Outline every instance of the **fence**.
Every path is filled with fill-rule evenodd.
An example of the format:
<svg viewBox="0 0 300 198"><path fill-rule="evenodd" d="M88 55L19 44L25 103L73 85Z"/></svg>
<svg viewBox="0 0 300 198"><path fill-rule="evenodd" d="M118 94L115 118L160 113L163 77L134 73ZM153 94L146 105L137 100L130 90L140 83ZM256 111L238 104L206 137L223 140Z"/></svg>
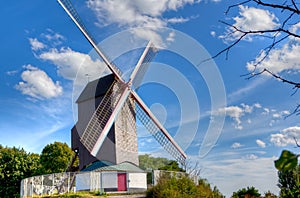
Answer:
<svg viewBox="0 0 300 198"><path fill-rule="evenodd" d="M52 174L36 176L24 179L21 182L21 197L29 197L45 195L59 194L63 194L69 192L74 192L75 190L75 183L74 181L75 177L75 173L55 173L53 174Z"/></svg>

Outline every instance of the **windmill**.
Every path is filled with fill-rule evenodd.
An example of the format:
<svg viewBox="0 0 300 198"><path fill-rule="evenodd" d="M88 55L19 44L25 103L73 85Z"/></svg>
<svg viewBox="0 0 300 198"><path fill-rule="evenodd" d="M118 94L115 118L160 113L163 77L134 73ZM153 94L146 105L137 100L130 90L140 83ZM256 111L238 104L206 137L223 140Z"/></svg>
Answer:
<svg viewBox="0 0 300 198"><path fill-rule="evenodd" d="M91 155L100 160L102 156L111 151L108 140L111 135L114 138L119 135L112 128L122 113L123 112L131 114L128 122L133 122L135 125L135 118L138 118L148 131L175 160L182 164L185 164L186 154L174 140L162 124L158 120L139 96L135 90L139 87L151 61L157 52L157 50L153 44L150 41L145 48L132 73L128 81L125 81L122 77L121 71L104 54L97 45L94 39L88 31L76 10L73 6L70 0L58 0L59 3L67 13L83 34L103 61L111 71L112 75L103 78L99 80L100 84L107 81L109 85L105 90L105 94L101 95L101 100L92 114L90 118L86 123L85 127L81 131L77 131L77 138L80 139L80 142ZM115 139L112 144L119 144L114 146L115 157L121 153L117 151L117 147L124 147L121 142L117 143ZM132 161L129 154L122 160ZM116 160L111 160L117 163L121 161ZM78 153L80 157L83 158L82 154ZM74 132L79 129L73 128Z"/></svg>

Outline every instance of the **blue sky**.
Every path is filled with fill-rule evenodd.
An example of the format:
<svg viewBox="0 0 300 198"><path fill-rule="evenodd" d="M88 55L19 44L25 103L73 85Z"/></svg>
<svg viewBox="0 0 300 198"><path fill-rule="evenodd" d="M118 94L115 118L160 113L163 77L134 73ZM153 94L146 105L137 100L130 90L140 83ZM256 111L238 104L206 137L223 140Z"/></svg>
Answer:
<svg viewBox="0 0 300 198"><path fill-rule="evenodd" d="M266 39L249 37L230 50L228 60L223 54L204 66L212 67L206 71L201 61L210 54L214 55L223 49L239 35L233 34L228 35L229 29L217 20L223 20L244 28L268 28L277 27L280 22L280 13L244 6L234 8L227 16L223 14L231 2L219 0L192 1L153 0L145 2L137 1L76 1L75 5L87 26L107 55L114 60L124 73L130 72L137 60L140 50L121 55L123 51L143 46L149 38L161 48L148 72L138 92L146 103L185 150L191 161L197 161L201 169L201 174L220 189L224 194L228 195L242 187L255 186L263 193L268 190L277 193L277 173L272 162L280 155L281 150L286 149L296 151L293 137L300 139L300 128L297 115L285 118L297 106L298 94L291 96L293 92L292 87L267 76L263 75L247 80L242 75L249 72L260 51L270 41ZM0 72L1 78L0 145L22 147L27 151L39 153L46 144L57 141L70 143L70 131L76 120L76 106L73 102L87 82L109 72L102 62L97 59L90 45L57 2L32 0L30 4L24 0L17 3L9 1L0 8L0 13L2 20L1 39L1 63ZM300 68L298 55L300 50L299 41L288 41L284 44L278 46L266 61L259 68L268 68L278 74L296 79ZM138 127L140 153L152 153L157 156L165 156L165 154L141 126ZM209 153L201 157L199 151L205 147L203 142L207 133L213 145L208 146ZM298 32L299 25L295 24L293 31ZM222 125L221 130L217 129L218 123ZM218 104L212 109L214 101Z"/></svg>

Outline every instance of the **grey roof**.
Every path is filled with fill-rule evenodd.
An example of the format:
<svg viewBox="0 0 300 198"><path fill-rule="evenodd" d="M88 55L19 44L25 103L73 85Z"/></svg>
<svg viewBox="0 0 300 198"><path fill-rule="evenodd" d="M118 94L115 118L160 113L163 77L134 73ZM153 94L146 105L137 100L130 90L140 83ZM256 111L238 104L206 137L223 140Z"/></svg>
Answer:
<svg viewBox="0 0 300 198"><path fill-rule="evenodd" d="M89 82L81 93L76 102L78 103L91 99L98 97L105 94L114 80L115 79L113 74L110 74L108 75L93 81Z"/></svg>
<svg viewBox="0 0 300 198"><path fill-rule="evenodd" d="M116 171L133 172L137 172L141 173L142 172L146 172L134 164L130 162L123 162L119 164L115 165L109 165L103 166L102 161L97 161L99 162L95 162L90 166L85 169L83 170L85 171L99 171L97 172L104 171ZM88 170L86 169L88 168ZM99 165L101 166L98 166Z"/></svg>
<svg viewBox="0 0 300 198"><path fill-rule="evenodd" d="M101 160L103 161L99 161L93 162L93 163L82 170L80 171L93 171L103 167L110 166L114 165L110 162L106 161Z"/></svg>

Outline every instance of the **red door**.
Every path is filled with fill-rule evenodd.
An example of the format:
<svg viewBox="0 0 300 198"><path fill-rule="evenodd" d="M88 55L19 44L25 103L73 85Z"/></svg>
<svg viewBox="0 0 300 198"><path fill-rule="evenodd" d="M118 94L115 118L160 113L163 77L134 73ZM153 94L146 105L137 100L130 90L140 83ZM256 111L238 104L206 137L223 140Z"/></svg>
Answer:
<svg viewBox="0 0 300 198"><path fill-rule="evenodd" d="M127 184L126 179L126 173L118 173L118 191L127 191L127 187L126 182Z"/></svg>

